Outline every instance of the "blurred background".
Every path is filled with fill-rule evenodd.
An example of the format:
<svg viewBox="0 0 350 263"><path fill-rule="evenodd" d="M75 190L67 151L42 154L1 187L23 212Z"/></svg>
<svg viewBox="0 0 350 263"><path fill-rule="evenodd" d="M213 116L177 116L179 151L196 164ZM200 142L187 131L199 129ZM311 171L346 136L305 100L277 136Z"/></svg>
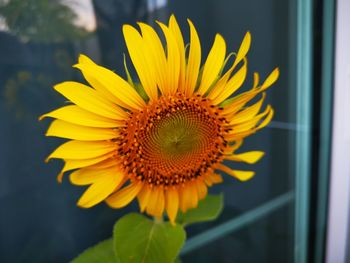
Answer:
<svg viewBox="0 0 350 263"><path fill-rule="evenodd" d="M255 177L246 183L230 180L211 189L213 193L225 192L225 208L219 219L214 222L195 225L188 228L188 239L181 255L182 262L236 262L240 263L315 262L346 262L347 212L343 213L344 218L339 224L339 212L331 200L339 200L337 194L344 200L342 210L350 203L345 179L344 189L331 189L331 181L349 170L340 169L333 178L331 163L337 148L332 147L332 132L336 135L334 113L340 116L332 100L337 97L334 70L336 1L288 0L247 0L243 1L221 0L171 0L0 0L0 262L68 262L85 249L110 236L114 222L124 214L138 209L136 202L124 210L113 210L102 204L87 210L76 207L76 202L85 189L70 185L67 179L60 185L55 179L63 163L54 160L45 165L44 160L63 140L43 137L50 121L38 122L38 116L64 104L64 99L51 88L54 84L68 80L84 81L80 73L72 67L80 53L87 55L99 64L111 69L124 77L123 54L127 53L121 29L123 24L135 25L138 20L155 25L155 19L166 22L171 14L175 14L187 43L189 39L186 19L190 18L198 29L204 56L208 53L216 33L221 33L226 40L229 52L237 51L245 33L250 30L253 42L248 57L250 64L247 87L252 83L253 72L258 71L264 79L277 65L281 73L279 80L269 91L267 98L276 111L273 122L264 130L246 140L242 149L264 150L267 154L254 168L257 172ZM343 5L348 8L348 2L339 0L338 8ZM332 244L339 248L332 257L333 248L326 244ZM333 237L326 230L344 235Z"/></svg>

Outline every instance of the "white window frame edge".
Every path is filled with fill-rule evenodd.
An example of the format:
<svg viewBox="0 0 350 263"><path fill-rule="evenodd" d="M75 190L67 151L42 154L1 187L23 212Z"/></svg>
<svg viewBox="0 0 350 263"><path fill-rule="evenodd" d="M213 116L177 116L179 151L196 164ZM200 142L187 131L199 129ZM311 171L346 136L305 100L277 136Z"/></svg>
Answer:
<svg viewBox="0 0 350 263"><path fill-rule="evenodd" d="M332 144L331 151L331 166L330 183L328 221L326 249L326 263L345 263L347 259L348 248L350 239L349 235L350 219L349 209L350 199L350 14L350 0L338 0L336 4L335 54L334 88L333 111Z"/></svg>

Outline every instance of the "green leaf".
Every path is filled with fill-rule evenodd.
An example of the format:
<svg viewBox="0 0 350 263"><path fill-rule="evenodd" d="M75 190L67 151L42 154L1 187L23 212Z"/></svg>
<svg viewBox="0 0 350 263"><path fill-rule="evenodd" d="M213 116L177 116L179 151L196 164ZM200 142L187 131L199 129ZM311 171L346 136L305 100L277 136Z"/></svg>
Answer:
<svg viewBox="0 0 350 263"><path fill-rule="evenodd" d="M153 263L157 262L168 263L173 263L180 251L186 239L186 234L182 226L178 225L173 226L168 222L154 222L144 216L135 213L131 213L120 219L114 226L114 249L117 257L121 263L133 262L134 263Z"/></svg>
<svg viewBox="0 0 350 263"><path fill-rule="evenodd" d="M220 214L223 208L223 195L221 194L219 195L207 195L207 197L199 202L199 204L197 208L189 210L185 213L179 213L178 217L177 217L176 221L181 224L184 225L195 223L210 221L215 220Z"/></svg>
<svg viewBox="0 0 350 263"><path fill-rule="evenodd" d="M108 239L104 241L103 241L92 247L86 250L77 257L70 262L73 263L88 263L86 262L93 263L119 263L119 262L115 256L113 249L113 239Z"/></svg>

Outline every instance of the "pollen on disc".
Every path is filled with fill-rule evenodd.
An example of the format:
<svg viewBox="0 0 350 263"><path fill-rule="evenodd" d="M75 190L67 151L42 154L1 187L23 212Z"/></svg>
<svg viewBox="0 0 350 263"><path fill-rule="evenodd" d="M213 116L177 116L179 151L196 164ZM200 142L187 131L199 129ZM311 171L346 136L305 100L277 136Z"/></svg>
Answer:
<svg viewBox="0 0 350 263"><path fill-rule="evenodd" d="M119 142L119 152L125 169L129 176L136 178L152 185L162 185L167 186L183 184L207 173L212 171L212 165L222 160L222 154L223 150L227 144L223 137L224 131L223 127L226 120L220 116L220 110L217 106L211 105L208 100L199 96L186 97L180 93L174 96L161 97L158 101L153 102L141 111L132 112L125 126L122 130Z"/></svg>

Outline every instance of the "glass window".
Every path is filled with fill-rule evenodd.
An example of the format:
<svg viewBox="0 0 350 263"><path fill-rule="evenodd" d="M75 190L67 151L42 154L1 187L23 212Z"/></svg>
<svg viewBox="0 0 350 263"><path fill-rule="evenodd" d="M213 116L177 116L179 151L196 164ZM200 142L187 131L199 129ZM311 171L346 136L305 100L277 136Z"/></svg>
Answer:
<svg viewBox="0 0 350 263"><path fill-rule="evenodd" d="M195 225L188 228L188 239L181 255L183 262L295 262L306 263L308 243L310 167L311 154L318 155L317 150L311 153L312 102L312 10L311 1L248 0L244 1L218 0L169 1L115 0L102 1L92 0L51 1L45 0L0 0L0 151L0 261L9 262L67 262L85 249L110 236L113 223L125 213L138 210L136 203L123 210L113 210L103 204L87 210L78 208L75 204L84 189L72 186L66 177L60 185L55 178L62 164L57 161L43 162L49 154L63 140L44 137L48 121L38 122L38 116L64 104L64 99L52 89L53 85L66 80L84 81L79 72L71 67L77 60L79 53L86 54L100 64L124 76L123 55L126 51L121 28L124 23L135 24L138 20L153 23L155 19L166 21L171 13L175 14L188 42L187 17L196 25L201 40L203 54L207 54L217 32L222 34L227 42L229 51L236 52L245 33L250 30L252 37L252 45L249 54L249 73L246 88L252 85L254 71L258 71L264 79L275 67L279 67L281 73L278 82L268 92L267 101L275 108L275 116L268 128L245 140L242 150L262 150L266 152L265 157L253 167L257 174L253 179L244 183L230 179L210 190L214 193L224 192L225 208L217 221ZM234 167L243 170L248 167L242 164Z"/></svg>

